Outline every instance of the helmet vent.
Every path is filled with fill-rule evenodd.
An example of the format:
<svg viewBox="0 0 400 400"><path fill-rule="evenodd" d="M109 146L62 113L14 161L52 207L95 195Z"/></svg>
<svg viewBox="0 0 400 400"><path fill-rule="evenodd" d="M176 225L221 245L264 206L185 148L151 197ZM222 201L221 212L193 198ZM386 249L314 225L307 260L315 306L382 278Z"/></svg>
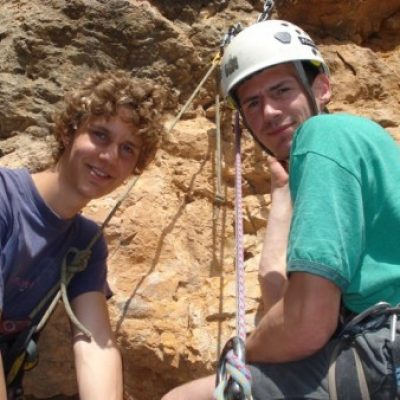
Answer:
<svg viewBox="0 0 400 400"><path fill-rule="evenodd" d="M286 32L278 32L274 34L274 37L279 41L284 44L289 44L291 41L291 37L290 33Z"/></svg>
<svg viewBox="0 0 400 400"><path fill-rule="evenodd" d="M232 57L232 55L229 59L229 60L225 65L225 69L224 67L226 77L227 77L233 73L239 68L237 56Z"/></svg>

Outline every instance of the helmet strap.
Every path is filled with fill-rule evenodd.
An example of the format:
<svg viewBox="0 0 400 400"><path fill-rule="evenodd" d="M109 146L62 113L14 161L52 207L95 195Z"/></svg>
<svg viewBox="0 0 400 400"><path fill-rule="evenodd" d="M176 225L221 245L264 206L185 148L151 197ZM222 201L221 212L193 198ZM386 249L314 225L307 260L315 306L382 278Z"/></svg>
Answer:
<svg viewBox="0 0 400 400"><path fill-rule="evenodd" d="M304 89L305 93L311 109L312 115L318 115L320 112L315 97L301 61L293 61L293 65L294 65L301 85ZM267 154L274 156L273 152L264 145L259 139L252 131L248 125L246 120L242 112L237 98L233 97L233 100L236 104L242 118L243 123L254 139Z"/></svg>
<svg viewBox="0 0 400 400"><path fill-rule="evenodd" d="M254 139L263 150L268 154L272 156L274 156L273 152L264 145L260 140L252 131L247 123L247 122L242 112L240 107L238 107L238 110L240 114L244 125Z"/></svg>
<svg viewBox="0 0 400 400"><path fill-rule="evenodd" d="M312 115L318 115L320 112L318 106L316 102L315 96L313 92L310 84L306 75L303 65L301 61L293 61L293 64L295 68L300 81L300 83L303 87L309 103L311 109Z"/></svg>

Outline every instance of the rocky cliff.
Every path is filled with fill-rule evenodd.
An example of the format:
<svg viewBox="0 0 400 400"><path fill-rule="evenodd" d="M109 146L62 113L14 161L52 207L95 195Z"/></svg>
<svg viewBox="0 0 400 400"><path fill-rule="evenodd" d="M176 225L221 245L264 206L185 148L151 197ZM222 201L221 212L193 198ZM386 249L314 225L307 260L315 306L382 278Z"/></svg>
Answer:
<svg viewBox="0 0 400 400"><path fill-rule="evenodd" d="M181 120L164 139L155 161L144 173L105 232L110 246L109 271L110 283L115 294L109 303L113 324L124 358L126 399L154 400L176 384L213 372L221 348L235 330L235 297L234 266L235 246L233 213L234 189L233 146L230 111L222 105L222 154L220 163L216 154L216 131L214 121L215 79L209 78ZM137 75L149 77L164 87L165 119L166 129L212 64L222 38L230 26L239 22L244 26L254 22L263 8L263 0L142 0L1 0L0 5L0 166L25 166L35 172L49 165L49 145L52 127L51 116L63 93L90 71L123 68ZM289 19L310 31L331 67L334 97L329 110L363 114L382 124L396 139L400 139L400 0L277 0L273 18ZM263 232L268 215L269 195L268 178L262 151L245 136L243 148L243 174L246 283L246 311L248 330L253 326L260 306L257 282L257 266ZM68 335L68 323L61 307L41 336L41 362L26 378L26 388L32 398L64 398L76 395L76 387ZM123 191L123 189L87 206L85 213L101 223ZM221 182L216 179L221 171Z"/></svg>

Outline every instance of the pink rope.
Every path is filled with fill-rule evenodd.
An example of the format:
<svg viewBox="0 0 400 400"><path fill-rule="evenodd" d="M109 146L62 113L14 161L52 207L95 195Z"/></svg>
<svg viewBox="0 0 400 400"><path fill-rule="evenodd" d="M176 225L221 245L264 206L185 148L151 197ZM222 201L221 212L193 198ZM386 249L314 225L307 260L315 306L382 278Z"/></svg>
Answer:
<svg viewBox="0 0 400 400"><path fill-rule="evenodd" d="M236 194L235 199L235 225L236 229L235 233L236 245L236 300L237 304L236 315L236 323L237 335L244 343L246 339L245 304L245 281L244 258L243 233L242 199L242 182L241 159L241 133L239 112L236 112L235 119L235 190Z"/></svg>
<svg viewBox="0 0 400 400"><path fill-rule="evenodd" d="M237 357L233 351L229 351L227 354L226 358L226 362L230 364L235 368L241 372L247 380L251 383L252 379L252 377L249 369L244 362Z"/></svg>

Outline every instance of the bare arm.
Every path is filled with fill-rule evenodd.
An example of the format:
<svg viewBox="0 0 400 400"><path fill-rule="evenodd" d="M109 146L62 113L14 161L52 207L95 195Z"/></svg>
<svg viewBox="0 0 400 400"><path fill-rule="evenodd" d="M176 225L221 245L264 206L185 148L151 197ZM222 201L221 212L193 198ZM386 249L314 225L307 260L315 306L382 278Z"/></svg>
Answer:
<svg viewBox="0 0 400 400"><path fill-rule="evenodd" d="M259 281L265 313L278 301L283 297L287 285L286 262L287 247L290 224L292 213L291 201L288 183L288 174L283 165L273 157L268 157L268 164L271 176L271 204L259 266Z"/></svg>
<svg viewBox="0 0 400 400"><path fill-rule="evenodd" d="M264 315L259 324L249 336L246 345L247 360L254 362L283 362L292 361L304 358L314 353L324 346L333 334L337 326L340 304L341 293L339 288L330 281L312 274L300 272L291 274L284 296Z"/></svg>
<svg viewBox="0 0 400 400"><path fill-rule="evenodd" d="M6 389L5 376L3 365L2 357L0 354L0 399L7 399ZM2 313L0 310L0 318L1 320Z"/></svg>
<svg viewBox="0 0 400 400"><path fill-rule="evenodd" d="M89 329L93 336L90 342L73 326L73 346L80 398L82 400L121 400L123 396L122 371L122 363L119 351L114 340L111 328L107 309L106 300L103 294L96 292L90 292L81 295L74 299L71 305L79 320Z"/></svg>

